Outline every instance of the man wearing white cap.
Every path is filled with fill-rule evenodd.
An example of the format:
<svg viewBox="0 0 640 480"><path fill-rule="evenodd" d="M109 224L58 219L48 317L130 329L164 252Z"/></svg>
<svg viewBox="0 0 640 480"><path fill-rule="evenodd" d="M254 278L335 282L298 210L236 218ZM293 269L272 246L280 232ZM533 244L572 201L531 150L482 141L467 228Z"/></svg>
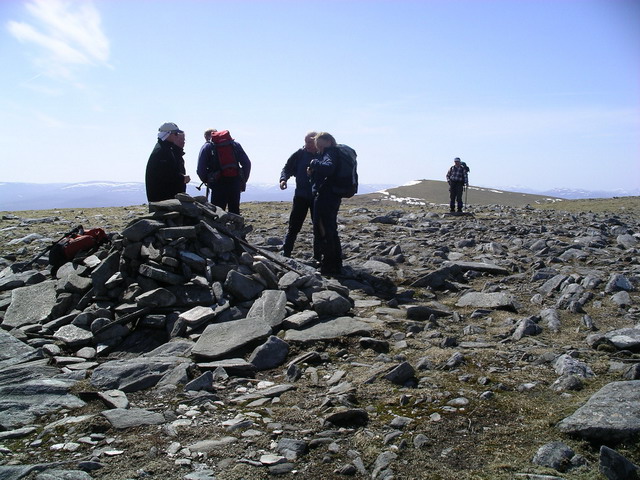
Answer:
<svg viewBox="0 0 640 480"><path fill-rule="evenodd" d="M146 169L145 181L147 198L150 203L174 198L176 194L186 192L186 184L190 182L190 176L186 174L183 156L184 156L185 134L174 122L167 122L160 126L157 136L158 140L149 158Z"/></svg>

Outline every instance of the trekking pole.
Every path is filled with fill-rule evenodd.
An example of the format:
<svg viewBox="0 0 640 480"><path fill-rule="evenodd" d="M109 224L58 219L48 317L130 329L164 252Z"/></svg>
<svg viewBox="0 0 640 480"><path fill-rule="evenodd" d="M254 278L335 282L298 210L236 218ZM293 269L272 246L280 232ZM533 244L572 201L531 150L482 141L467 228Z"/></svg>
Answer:
<svg viewBox="0 0 640 480"><path fill-rule="evenodd" d="M465 197L464 206L466 210L468 205L467 206L468 190L469 186L467 184L465 187Z"/></svg>
<svg viewBox="0 0 640 480"><path fill-rule="evenodd" d="M22 266L17 272L22 272L32 265L34 263L41 257L46 253L51 250L54 246L60 242L68 236L79 232L83 229L82 225L78 225L72 230L64 234L61 238L50 245L35 257L31 260Z"/></svg>
<svg viewBox="0 0 640 480"><path fill-rule="evenodd" d="M257 253L261 254L277 265L282 268L302 275L303 273L291 266L273 257L272 254L265 251L251 244L250 243L234 234L225 227L216 221L219 218L217 214L205 205L200 204L196 202L195 205L208 216L212 218L215 221L211 223L205 221L201 224L210 231L217 230L236 241L243 246Z"/></svg>
<svg viewBox="0 0 640 480"><path fill-rule="evenodd" d="M205 227L208 228L217 230L238 242L241 245L252 251L261 254L281 268L300 274L303 274L293 267L275 258L269 253L251 244L245 240L237 236L221 225L211 225L205 222L204 223Z"/></svg>

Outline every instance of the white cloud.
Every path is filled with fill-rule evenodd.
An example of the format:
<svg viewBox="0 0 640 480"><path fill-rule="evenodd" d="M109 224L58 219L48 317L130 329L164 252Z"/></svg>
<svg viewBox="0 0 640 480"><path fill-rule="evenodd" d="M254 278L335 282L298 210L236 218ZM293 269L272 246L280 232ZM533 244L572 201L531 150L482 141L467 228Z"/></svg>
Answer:
<svg viewBox="0 0 640 480"><path fill-rule="evenodd" d="M102 30L100 15L91 1L33 0L25 6L32 18L31 22L8 21L7 30L20 42L38 47L41 53L35 56L35 64L48 76L60 79L71 80L73 76L73 68L79 66L108 66L110 51L109 41Z"/></svg>

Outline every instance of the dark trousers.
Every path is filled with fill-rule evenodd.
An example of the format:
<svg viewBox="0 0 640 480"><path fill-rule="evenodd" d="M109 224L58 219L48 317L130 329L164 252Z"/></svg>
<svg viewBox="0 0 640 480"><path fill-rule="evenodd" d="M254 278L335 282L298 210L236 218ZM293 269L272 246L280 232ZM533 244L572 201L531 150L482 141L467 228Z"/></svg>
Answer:
<svg viewBox="0 0 640 480"><path fill-rule="evenodd" d="M222 177L212 186L211 203L231 213L240 214L239 206L242 186L240 177Z"/></svg>
<svg viewBox="0 0 640 480"><path fill-rule="evenodd" d="M463 206L463 202L462 197L464 189L464 182L450 182L449 188L450 196L450 210L454 211L456 203L458 212L462 212Z"/></svg>
<svg viewBox="0 0 640 480"><path fill-rule="evenodd" d="M288 230L285 237L283 248L283 254L290 257L294 244L307 216L308 211L313 219L313 200L302 196L294 196L293 202L288 224ZM320 253L314 241L314 258L319 259Z"/></svg>
<svg viewBox="0 0 640 480"><path fill-rule="evenodd" d="M319 249L321 256L320 260L322 273L339 273L342 267L342 251L340 241L338 234L337 217L342 198L330 193L322 192L316 196L314 203L313 219L314 235L314 242L318 244Z"/></svg>

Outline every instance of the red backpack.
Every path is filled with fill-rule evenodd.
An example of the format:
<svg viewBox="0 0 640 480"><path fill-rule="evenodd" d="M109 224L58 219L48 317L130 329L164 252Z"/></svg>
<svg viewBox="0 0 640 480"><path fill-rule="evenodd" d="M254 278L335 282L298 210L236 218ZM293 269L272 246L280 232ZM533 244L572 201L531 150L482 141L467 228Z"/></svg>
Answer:
<svg viewBox="0 0 640 480"><path fill-rule="evenodd" d="M234 153L234 142L228 130L224 130L212 133L211 140L215 146L217 157L220 167L221 176L226 177L235 177L239 175L239 166Z"/></svg>
<svg viewBox="0 0 640 480"><path fill-rule="evenodd" d="M107 240L107 236L103 229L97 228L85 230L80 226L56 242L51 248L49 252L49 262L52 266L52 271L55 272L61 266L68 261L72 260L78 252L90 250L95 247L99 246Z"/></svg>

